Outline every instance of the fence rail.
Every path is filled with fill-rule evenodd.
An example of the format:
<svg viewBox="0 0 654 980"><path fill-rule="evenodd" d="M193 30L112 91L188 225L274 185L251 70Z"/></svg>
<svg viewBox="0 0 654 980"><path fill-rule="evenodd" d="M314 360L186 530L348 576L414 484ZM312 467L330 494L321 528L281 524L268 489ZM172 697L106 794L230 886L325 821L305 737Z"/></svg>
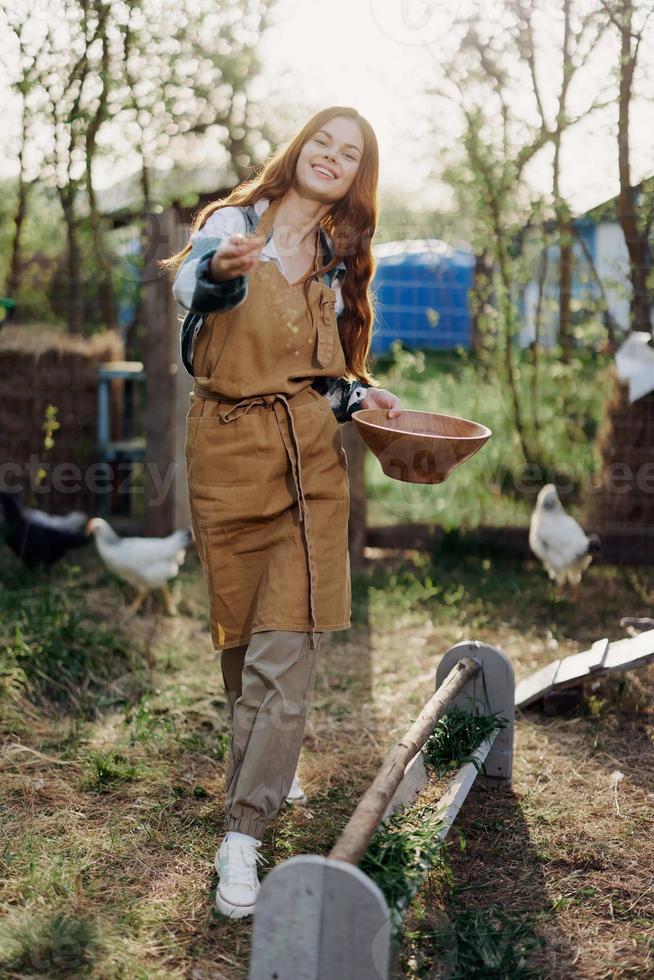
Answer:
<svg viewBox="0 0 654 980"><path fill-rule="evenodd" d="M623 526L617 527L611 531L585 523L586 532L601 531L602 551L593 557L596 564L631 565L654 565L654 526L641 526L635 530ZM375 548L391 550L417 550L429 553L436 550L446 535L442 526L416 522L385 526L369 526L366 531L366 546ZM478 555L483 548L519 559L533 558L528 539L529 527L503 526L481 526L458 533L461 546L468 544Z"/></svg>

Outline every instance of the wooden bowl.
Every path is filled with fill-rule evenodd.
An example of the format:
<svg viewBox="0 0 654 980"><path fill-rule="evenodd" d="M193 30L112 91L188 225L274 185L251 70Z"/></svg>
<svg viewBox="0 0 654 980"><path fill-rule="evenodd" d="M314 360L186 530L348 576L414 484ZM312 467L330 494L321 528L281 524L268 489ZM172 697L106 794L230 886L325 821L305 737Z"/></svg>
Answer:
<svg viewBox="0 0 654 980"><path fill-rule="evenodd" d="M379 460L384 473L391 478L409 483L436 484L444 482L452 471L480 450L492 435L491 430L482 424L457 417L434 413L404 410L391 420L387 416L387 409L360 409L352 417L363 440Z"/></svg>

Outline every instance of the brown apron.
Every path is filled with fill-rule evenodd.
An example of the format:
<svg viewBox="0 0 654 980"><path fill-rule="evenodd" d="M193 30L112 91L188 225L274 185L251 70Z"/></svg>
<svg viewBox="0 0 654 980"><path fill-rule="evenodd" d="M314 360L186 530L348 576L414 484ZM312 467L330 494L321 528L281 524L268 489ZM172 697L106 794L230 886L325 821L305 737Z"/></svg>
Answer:
<svg viewBox="0 0 654 980"><path fill-rule="evenodd" d="M248 274L247 298L231 311L207 315L197 340L193 363L195 382L187 417L185 451L192 525L209 590L211 633L215 647L224 649L249 642L250 634L271 629L310 631L311 649L315 649L315 631L342 630L350 626L351 592L348 545L349 489L346 458L338 424L327 399L310 386L314 376L343 377L346 365L337 325L334 290L312 278L306 303L301 283L290 285L273 260L261 262ZM270 203L257 225L257 233L271 238L273 221L280 199Z"/></svg>

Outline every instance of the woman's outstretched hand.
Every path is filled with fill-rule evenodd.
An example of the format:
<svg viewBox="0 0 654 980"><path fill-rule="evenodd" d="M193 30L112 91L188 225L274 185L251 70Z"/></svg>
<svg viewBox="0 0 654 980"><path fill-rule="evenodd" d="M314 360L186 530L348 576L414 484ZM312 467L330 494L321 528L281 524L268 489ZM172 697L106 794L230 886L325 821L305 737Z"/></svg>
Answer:
<svg viewBox="0 0 654 980"><path fill-rule="evenodd" d="M255 235L247 236L240 234L233 234L224 240L214 254L210 264L210 278L215 282L230 280L242 275L246 275L258 260L261 249L265 243L264 237Z"/></svg>
<svg viewBox="0 0 654 980"><path fill-rule="evenodd" d="M398 397L386 389L373 387L368 389L368 393L360 404L362 409L389 409L387 417L392 418L397 417L401 411L401 403Z"/></svg>

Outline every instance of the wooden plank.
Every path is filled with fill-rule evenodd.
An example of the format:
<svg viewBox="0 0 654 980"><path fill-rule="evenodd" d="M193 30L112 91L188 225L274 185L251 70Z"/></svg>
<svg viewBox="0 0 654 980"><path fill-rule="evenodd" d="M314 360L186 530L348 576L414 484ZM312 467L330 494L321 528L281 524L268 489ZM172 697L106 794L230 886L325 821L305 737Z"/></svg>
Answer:
<svg viewBox="0 0 654 980"><path fill-rule="evenodd" d="M420 750L406 766L403 779L388 804L382 816L382 820L403 806L410 805L417 794L427 785L428 777L425 767L423 754Z"/></svg>
<svg viewBox="0 0 654 980"><path fill-rule="evenodd" d="M610 641L606 638L601 639L603 640L596 641L592 644L591 651L594 651L597 655L597 661L589 664L589 670L592 671L604 669L609 651L610 647Z"/></svg>
<svg viewBox="0 0 654 980"><path fill-rule="evenodd" d="M654 630L649 630L634 638L628 638L611 643L605 662L605 670L610 671L632 669L642 666L654 659Z"/></svg>
<svg viewBox="0 0 654 980"><path fill-rule="evenodd" d="M392 550L408 550L412 549L430 551L441 541L444 535L443 529L438 525L432 526L421 523L386 526L371 526L367 528L366 543L368 547Z"/></svg>
<svg viewBox="0 0 654 980"><path fill-rule="evenodd" d="M577 685L580 679L587 677L593 671L598 670L605 659L609 642L606 638L595 642L589 650L576 654L571 655L561 660L554 679L553 688L560 689L572 684Z"/></svg>
<svg viewBox="0 0 654 980"><path fill-rule="evenodd" d="M636 637L610 642L605 638L595 642L589 650L552 662L522 681L516 686L515 699L516 707L524 708L551 693L579 685L590 676L596 677L602 673L621 670L634 669L654 660L654 630L649 630Z"/></svg>
<svg viewBox="0 0 654 980"><path fill-rule="evenodd" d="M387 980L390 943L390 914L382 892L360 869L349 864L314 855L300 855L274 868L263 880L255 906L249 979L254 980L341 980Z"/></svg>
<svg viewBox="0 0 654 980"><path fill-rule="evenodd" d="M547 693L552 690L557 672L561 663L560 658L541 668L526 678L517 683L515 694L516 707L524 708L541 698Z"/></svg>
<svg viewBox="0 0 654 980"><path fill-rule="evenodd" d="M479 773L473 759L481 765L485 763L491 751L493 744L499 733L495 731L490 737L483 742L473 754L471 761L462 766L451 780L439 802L439 808L443 809L441 826L436 836L440 839L444 840L461 808Z"/></svg>

